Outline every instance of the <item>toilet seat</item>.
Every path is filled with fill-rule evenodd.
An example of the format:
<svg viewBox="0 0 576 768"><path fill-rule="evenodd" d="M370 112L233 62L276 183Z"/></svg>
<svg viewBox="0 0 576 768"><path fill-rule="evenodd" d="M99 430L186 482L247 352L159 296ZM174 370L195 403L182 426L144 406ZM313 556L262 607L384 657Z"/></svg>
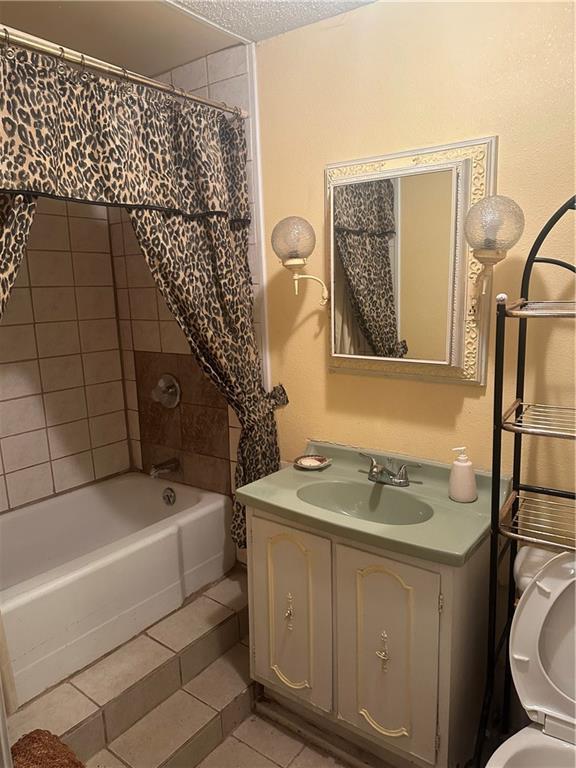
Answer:
<svg viewBox="0 0 576 768"><path fill-rule="evenodd" d="M574 553L566 552L555 557L543 566L522 594L514 615L510 636L510 664L515 686L521 703L531 719L542 726L543 733L576 745L575 657L576 625L574 604L576 593L576 559Z"/></svg>

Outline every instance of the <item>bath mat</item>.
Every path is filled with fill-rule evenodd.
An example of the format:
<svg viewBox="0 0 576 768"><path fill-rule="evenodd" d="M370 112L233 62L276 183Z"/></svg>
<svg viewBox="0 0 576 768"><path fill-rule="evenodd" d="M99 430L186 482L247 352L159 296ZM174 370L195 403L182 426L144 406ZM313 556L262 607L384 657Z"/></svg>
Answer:
<svg viewBox="0 0 576 768"><path fill-rule="evenodd" d="M12 747L12 756L14 768L85 768L84 764L77 758L71 749L67 746L56 736L48 731L37 729L21 737Z"/></svg>

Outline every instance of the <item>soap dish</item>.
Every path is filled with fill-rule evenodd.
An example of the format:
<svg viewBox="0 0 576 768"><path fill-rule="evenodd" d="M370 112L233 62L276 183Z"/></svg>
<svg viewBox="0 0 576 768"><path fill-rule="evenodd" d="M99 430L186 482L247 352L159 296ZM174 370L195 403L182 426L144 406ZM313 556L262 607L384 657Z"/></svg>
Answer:
<svg viewBox="0 0 576 768"><path fill-rule="evenodd" d="M308 471L315 471L324 469L332 464L332 459L324 456L307 454L299 456L294 460L293 465L296 468Z"/></svg>

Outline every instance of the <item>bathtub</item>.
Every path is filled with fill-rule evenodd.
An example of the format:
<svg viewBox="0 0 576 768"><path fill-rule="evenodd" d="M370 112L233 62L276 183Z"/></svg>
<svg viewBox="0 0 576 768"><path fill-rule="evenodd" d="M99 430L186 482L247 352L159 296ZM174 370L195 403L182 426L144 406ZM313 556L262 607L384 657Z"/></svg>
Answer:
<svg viewBox="0 0 576 768"><path fill-rule="evenodd" d="M185 597L222 576L234 564L235 550L228 534L232 504L227 497L166 480L153 479L141 473L129 473L0 515L0 607L15 675L20 705L119 645L178 607ZM176 492L175 504L168 506L161 496L167 486Z"/></svg>

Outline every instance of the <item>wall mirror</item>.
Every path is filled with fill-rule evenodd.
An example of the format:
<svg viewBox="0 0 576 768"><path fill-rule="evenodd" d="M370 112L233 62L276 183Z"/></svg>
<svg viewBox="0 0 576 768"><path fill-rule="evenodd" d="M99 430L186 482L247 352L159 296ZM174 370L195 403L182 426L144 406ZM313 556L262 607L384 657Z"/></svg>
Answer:
<svg viewBox="0 0 576 768"><path fill-rule="evenodd" d="M496 137L329 165L325 172L332 292L330 368L479 384L484 384L487 336L490 311L488 296L478 297L475 279L481 268L464 240L463 223L469 206L495 191Z"/></svg>

